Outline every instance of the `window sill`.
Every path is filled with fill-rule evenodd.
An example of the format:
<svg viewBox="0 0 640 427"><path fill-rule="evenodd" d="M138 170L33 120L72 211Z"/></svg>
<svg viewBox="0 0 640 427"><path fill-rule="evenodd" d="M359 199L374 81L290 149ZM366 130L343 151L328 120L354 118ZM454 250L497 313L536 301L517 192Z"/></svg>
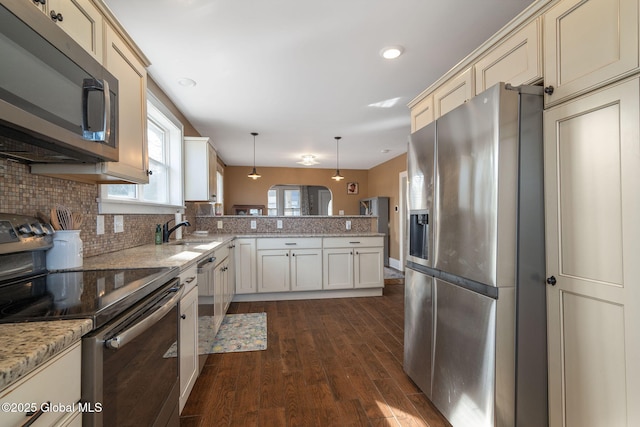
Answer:
<svg viewBox="0 0 640 427"><path fill-rule="evenodd" d="M174 214L177 212L184 213L185 206L181 205L170 205L138 202L134 202L123 200L110 200L99 198L97 200L99 214Z"/></svg>

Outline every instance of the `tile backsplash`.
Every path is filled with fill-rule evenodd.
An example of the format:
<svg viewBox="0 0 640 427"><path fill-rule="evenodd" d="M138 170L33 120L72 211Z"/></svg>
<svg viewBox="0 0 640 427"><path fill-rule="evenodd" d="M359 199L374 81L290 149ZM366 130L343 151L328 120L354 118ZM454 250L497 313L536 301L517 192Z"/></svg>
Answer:
<svg viewBox="0 0 640 427"><path fill-rule="evenodd" d="M124 232L114 233L114 215L104 215L105 234L96 235L97 227L96 220L98 213L98 185L79 182L31 174L27 165L0 158L0 212L17 213L36 217L42 215L48 217L52 208L61 204L82 215L81 238L83 242L84 257L89 257L125 249L145 244L154 244L155 225L173 219L173 215L124 215ZM206 217L198 216L195 203L186 203L185 217L191 222L192 226L182 231L188 234L198 230L207 230L211 233L238 234L259 233L339 233L346 232L346 221L351 221L351 232L367 232L375 229L377 218L352 216L316 217L248 217L228 216ZM277 220L282 220L283 228L277 229ZM256 220L256 229L251 229L251 220ZM223 229L218 229L218 221L222 221Z"/></svg>
<svg viewBox="0 0 640 427"><path fill-rule="evenodd" d="M83 242L84 257L89 257L154 242L155 224L165 222L172 218L172 215L124 215L124 233L114 233L113 219L114 215L104 215L105 235L96 235L96 218L98 214L98 185L78 182L30 174L28 165L0 159L0 212L17 213L36 217L40 213L49 216L50 210L57 205L63 205L82 215L81 238Z"/></svg>

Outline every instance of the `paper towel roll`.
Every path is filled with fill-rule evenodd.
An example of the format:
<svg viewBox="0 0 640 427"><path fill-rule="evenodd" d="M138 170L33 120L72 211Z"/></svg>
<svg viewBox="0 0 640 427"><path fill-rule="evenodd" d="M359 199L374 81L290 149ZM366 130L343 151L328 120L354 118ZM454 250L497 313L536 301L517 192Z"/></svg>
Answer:
<svg viewBox="0 0 640 427"><path fill-rule="evenodd" d="M179 227L179 228L175 230L175 239L178 240L182 239L182 227ZM179 223L183 221L183 217L181 213L176 213L175 216L175 223L176 225Z"/></svg>

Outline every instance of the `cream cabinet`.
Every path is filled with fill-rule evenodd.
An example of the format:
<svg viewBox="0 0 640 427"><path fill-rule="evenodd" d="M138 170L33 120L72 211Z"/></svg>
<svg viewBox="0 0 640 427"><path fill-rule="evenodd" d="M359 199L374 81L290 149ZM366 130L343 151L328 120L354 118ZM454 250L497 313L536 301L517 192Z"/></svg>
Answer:
<svg viewBox="0 0 640 427"><path fill-rule="evenodd" d="M252 238L239 238L234 241L235 249L235 294L249 294L257 292L256 279L256 270L257 266L256 257L256 239Z"/></svg>
<svg viewBox="0 0 640 427"><path fill-rule="evenodd" d="M216 182L217 172L217 154L209 137L184 137L185 169L184 183L185 189L185 201L215 201L217 188Z"/></svg>
<svg viewBox="0 0 640 427"><path fill-rule="evenodd" d="M444 83L434 90L433 94L434 114L434 118L438 118L462 104L468 101L475 94L474 90L473 69L474 68L470 67Z"/></svg>
<svg viewBox="0 0 640 427"><path fill-rule="evenodd" d="M429 95L421 100L411 108L411 131L412 133L420 129L430 123L435 119L434 115L433 106L433 95Z"/></svg>
<svg viewBox="0 0 640 427"><path fill-rule="evenodd" d="M179 376L180 388L179 407L181 412L196 381L199 372L198 365L198 295L197 268L194 264L180 273L180 282L184 287L184 291L179 306L180 313L178 342L179 350Z"/></svg>
<svg viewBox="0 0 640 427"><path fill-rule="evenodd" d="M490 50L474 64L475 73L475 94L480 93L500 82L510 83L514 86L535 83L542 80L542 48L540 19L537 18L528 24Z"/></svg>
<svg viewBox="0 0 640 427"><path fill-rule="evenodd" d="M67 33L99 62L103 64L103 16L90 0L47 0L47 13L57 25Z"/></svg>
<svg viewBox="0 0 640 427"><path fill-rule="evenodd" d="M575 95L584 93L607 84L638 69L639 65L639 19L638 0L562 0L543 15L544 39L544 70L545 106L554 105Z"/></svg>
<svg viewBox="0 0 640 427"><path fill-rule="evenodd" d="M262 238L257 240L257 292L277 292L311 290L322 290L322 239L318 238Z"/></svg>
<svg viewBox="0 0 640 427"><path fill-rule="evenodd" d="M549 426L640 426L640 335L637 331L640 324L640 264L637 260L640 249L640 193L637 188L640 179L640 84L637 77L632 80L623 81L548 109L544 114L545 191L549 388Z"/></svg>
<svg viewBox="0 0 640 427"><path fill-rule="evenodd" d="M323 289L329 289L367 288L384 286L383 237L334 237L323 239Z"/></svg>
<svg viewBox="0 0 640 427"><path fill-rule="evenodd" d="M23 425L44 426L81 425L81 417L77 403L81 400L81 342L76 343L19 380L0 391L0 404L4 405L19 404L20 408L16 407L16 411L3 410L1 418L2 426L19 426ZM47 402L57 405L57 408L77 408L76 411L47 410ZM22 405L32 405L28 408L33 414L29 415L22 411Z"/></svg>

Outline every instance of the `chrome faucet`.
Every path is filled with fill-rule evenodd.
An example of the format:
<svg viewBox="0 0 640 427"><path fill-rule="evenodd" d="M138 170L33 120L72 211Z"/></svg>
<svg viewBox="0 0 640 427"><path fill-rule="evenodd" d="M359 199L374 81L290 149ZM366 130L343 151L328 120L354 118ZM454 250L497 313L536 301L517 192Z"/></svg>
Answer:
<svg viewBox="0 0 640 427"><path fill-rule="evenodd" d="M176 224L175 226L169 229L169 223L171 223L175 219L171 219L164 224L162 228L162 231L163 243L165 243L169 242L169 238L172 232L173 232L180 227L185 226L190 226L190 222L186 220Z"/></svg>

